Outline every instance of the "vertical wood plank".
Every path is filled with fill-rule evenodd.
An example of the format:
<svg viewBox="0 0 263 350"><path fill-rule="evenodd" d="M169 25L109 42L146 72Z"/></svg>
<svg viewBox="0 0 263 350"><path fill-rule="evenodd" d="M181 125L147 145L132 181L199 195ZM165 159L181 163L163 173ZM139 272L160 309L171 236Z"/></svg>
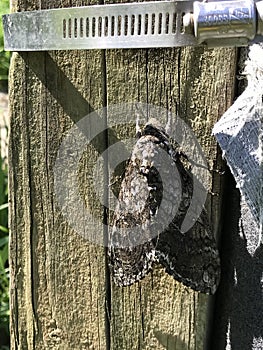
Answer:
<svg viewBox="0 0 263 350"><path fill-rule="evenodd" d="M211 134L212 127L221 114L231 105L234 93L234 77L236 58L235 49L224 49L206 50L202 48L186 48L180 49L120 50L107 51L106 61L107 71L107 97L108 105L127 102L141 102L160 106L178 114L193 130L204 152L210 168L215 170L221 165L216 143ZM206 332L209 326L207 323L209 300L207 296L194 292L173 280L160 266L156 266L151 274L139 283L130 287L120 288L112 284L112 291L111 340L113 349L203 349L206 342ZM215 171L209 181L209 188L211 192L217 192L217 196L208 195L207 206L211 218L215 235L219 229L220 209L220 190L223 179ZM134 137L128 127L123 126L122 131L117 135L120 139L126 135ZM108 116L113 120L114 116ZM225 65L226 59L229 64Z"/></svg>
<svg viewBox="0 0 263 350"><path fill-rule="evenodd" d="M86 240L71 228L66 217L62 215L56 197L54 185L54 166L59 148L70 130L80 119L95 109L101 108L104 102L103 89L102 53L98 51L71 51L67 52L49 52L15 54L12 60L10 82L11 125L9 150L10 174L10 230L11 234L10 253L11 281L11 349L106 349L105 302L106 295L105 284L105 263L104 248ZM83 154L82 161L75 166L79 171L80 193L97 215L99 221L103 221L104 214L103 208L89 198L89 191L93 184L87 181L99 153L93 148L87 148ZM13 5L13 10L30 10L73 5L69 1L30 1L18 0ZM75 1L74 6L87 5L86 1ZM71 215L79 217L73 202ZM96 222L93 222L93 230L96 231Z"/></svg>
<svg viewBox="0 0 263 350"><path fill-rule="evenodd" d="M82 117L104 105L137 101L164 107L181 116L194 131L206 155L210 167L216 169L218 160L217 146L210 133L215 121L231 103L233 96L235 65L235 49L205 50L201 48L179 49L125 50L51 52L14 55L12 63L10 93L11 111L10 162L10 193L11 229L10 264L12 272L11 279L11 319L12 349L108 349L110 340L112 349L203 349L207 324L208 297L191 291L175 281L158 266L141 282L127 288L121 288L111 285L111 305L107 305L108 291L107 269L105 265L104 248L86 241L68 225L67 218L63 217L55 196L53 169L59 147L69 131ZM86 149L78 167L80 176L80 194L94 214L102 223L106 213L92 189L93 170L99 155L98 149L90 147ZM13 10L29 10L61 6L61 1L17 0L13 5ZM207 203L215 234L218 230L220 214L220 196L210 196ZM214 173L210 180L210 192L219 192L223 179ZM119 141L127 135L135 136L129 125L116 130ZM102 230L94 219L87 228L87 233ZM111 318L111 335L109 340L107 325L108 311ZM99 152L107 147L107 140L102 137L102 143ZM88 5L87 1L75 1L73 6ZM108 114L108 123L114 123L114 115ZM63 0L63 6L72 6L71 1ZM98 180L105 176L99 168ZM71 215L79 216L73 207Z"/></svg>

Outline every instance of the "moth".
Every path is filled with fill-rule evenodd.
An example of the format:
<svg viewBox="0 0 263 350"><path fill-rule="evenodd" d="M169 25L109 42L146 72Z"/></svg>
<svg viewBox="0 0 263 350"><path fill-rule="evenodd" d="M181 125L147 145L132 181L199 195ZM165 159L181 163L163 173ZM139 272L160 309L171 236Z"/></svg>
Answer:
<svg viewBox="0 0 263 350"><path fill-rule="evenodd" d="M215 293L220 279L220 262L215 240L208 221L207 215L204 209L196 220L193 226L186 233L181 228L192 200L194 183L190 165L185 155L170 140L168 135L156 119L151 119L138 134L138 139L133 150L122 180L118 197L118 202L114 216L112 231L109 236L108 249L108 259L111 272L115 283L120 286L128 286L140 280L147 275L156 263L160 263L173 278L196 291L211 294Z"/></svg>

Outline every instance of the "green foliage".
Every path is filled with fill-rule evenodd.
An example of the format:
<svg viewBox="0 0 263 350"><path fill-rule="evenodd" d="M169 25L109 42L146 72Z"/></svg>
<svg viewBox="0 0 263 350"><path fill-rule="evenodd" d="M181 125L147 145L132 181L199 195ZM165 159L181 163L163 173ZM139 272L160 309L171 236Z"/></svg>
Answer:
<svg viewBox="0 0 263 350"><path fill-rule="evenodd" d="M8 253L8 196L7 164L6 159L1 159L1 147L0 145L0 350L9 350L9 276ZM0 0L0 90L4 90L7 89L8 72L9 68L10 53L4 51L4 44L2 20L1 16L9 12L9 0Z"/></svg>
<svg viewBox="0 0 263 350"><path fill-rule="evenodd" d="M4 51L4 44L3 31L2 18L1 18L3 14L9 13L9 0L0 0L0 89L4 87L3 86L7 85L8 75L10 57L10 53Z"/></svg>
<svg viewBox="0 0 263 350"><path fill-rule="evenodd" d="M8 232L8 182L7 175L8 177L7 160L0 157L0 350L9 349L9 276L8 253L8 243L9 239ZM0 156L1 154L1 138L0 140Z"/></svg>
<svg viewBox="0 0 263 350"><path fill-rule="evenodd" d="M9 276L8 253L8 221L8 194L7 171L7 167L6 160L3 160L0 156L0 350L8 349L9 337Z"/></svg>
<svg viewBox="0 0 263 350"><path fill-rule="evenodd" d="M8 254L8 231L5 225L1 225L0 230L0 290L0 349L2 350L3 346L7 346L9 339L9 279ZM6 222L7 218L7 209L5 206L1 206L0 209L2 218L4 223ZM0 198L3 198L0 193ZM0 185L2 188L2 182Z"/></svg>
<svg viewBox="0 0 263 350"><path fill-rule="evenodd" d="M0 350L9 350L9 276L8 253L8 196L7 164L6 159L1 159L1 138L0 141ZM4 90L7 89L8 72L9 68L10 53L4 51L3 29L1 16L9 12L9 0L0 0L0 90Z"/></svg>

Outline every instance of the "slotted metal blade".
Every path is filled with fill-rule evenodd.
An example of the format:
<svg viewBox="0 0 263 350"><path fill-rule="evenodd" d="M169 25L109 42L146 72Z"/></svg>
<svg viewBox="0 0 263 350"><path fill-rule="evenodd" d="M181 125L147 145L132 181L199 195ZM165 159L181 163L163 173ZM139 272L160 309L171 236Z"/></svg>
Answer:
<svg viewBox="0 0 263 350"><path fill-rule="evenodd" d="M11 14L3 16L5 36L5 49L12 51L28 51L51 50L80 49L137 48L185 46L197 45L197 41L193 34L184 32L183 23L183 15L193 10L193 1L180 1L174 2L162 1L160 2L132 3L105 5L98 5L82 7L25 12Z"/></svg>

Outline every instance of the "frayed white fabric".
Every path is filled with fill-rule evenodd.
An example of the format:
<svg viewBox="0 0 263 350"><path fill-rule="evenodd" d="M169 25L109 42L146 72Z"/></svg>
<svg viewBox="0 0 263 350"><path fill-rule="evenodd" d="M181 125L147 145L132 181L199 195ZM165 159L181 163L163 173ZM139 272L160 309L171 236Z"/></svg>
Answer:
<svg viewBox="0 0 263 350"><path fill-rule="evenodd" d="M213 132L223 152L223 154L235 178L238 187L255 220L256 225L262 233L263 213L263 122L263 46L256 44L250 47L249 58L246 63L245 74L248 79L248 85L244 92L226 112L213 128Z"/></svg>

